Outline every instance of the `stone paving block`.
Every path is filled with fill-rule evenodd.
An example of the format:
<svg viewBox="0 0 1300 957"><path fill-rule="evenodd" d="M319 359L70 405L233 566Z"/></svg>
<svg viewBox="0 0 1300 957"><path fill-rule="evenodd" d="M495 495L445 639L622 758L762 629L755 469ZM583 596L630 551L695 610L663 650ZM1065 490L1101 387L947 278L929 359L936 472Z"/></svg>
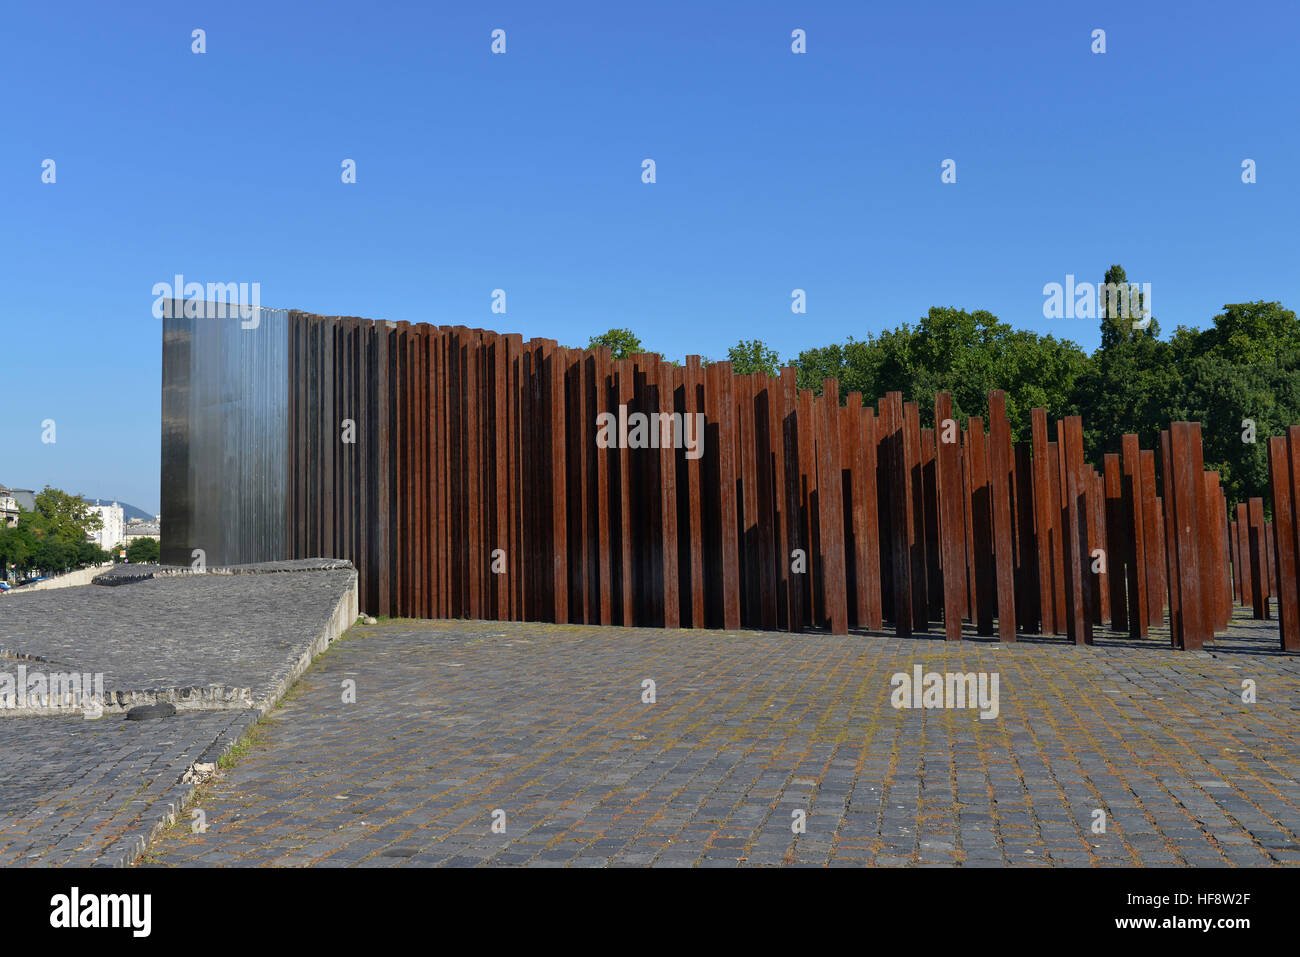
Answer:
<svg viewBox="0 0 1300 957"><path fill-rule="evenodd" d="M384 863L421 867L445 852L444 864L503 866L815 866L868 863L878 866L1110 866L1251 862L1290 863L1264 847L1298 835L1300 737L1289 702L1300 699L1300 661L1265 649L1276 639L1239 622L1198 657L1130 643L1108 647L1104 630L1092 649L1028 640L1011 647L860 636L745 634L456 621L421 623L395 621L359 628L307 670L290 701L263 721L266 742L223 775L204 800L211 816L230 822L203 837L214 848L259 848L279 865L302 862L312 822L331 822L333 857L377 839L427 848L426 834L440 835L439 849ZM890 676L915 664L938 671L998 670L1002 679L1001 715L991 722L967 714L895 710L889 706ZM1223 691L1239 685L1243 666L1276 693L1247 710ZM162 862L184 862L188 836L170 830L149 849ZM654 674L662 693L654 707L638 701L642 674ZM344 674L358 681L358 703L344 706L336 690ZM495 806L508 810L508 834L491 836L489 814ZM360 816L335 807L337 794L362 796ZM1107 809L1108 834L1091 834L1092 809ZM792 835L790 810L806 810L807 834ZM297 832L263 819L274 812L299 825ZM1248 747L1273 748L1269 761L1253 759ZM359 818L340 832L334 815ZM291 778L297 767L329 770Z"/></svg>

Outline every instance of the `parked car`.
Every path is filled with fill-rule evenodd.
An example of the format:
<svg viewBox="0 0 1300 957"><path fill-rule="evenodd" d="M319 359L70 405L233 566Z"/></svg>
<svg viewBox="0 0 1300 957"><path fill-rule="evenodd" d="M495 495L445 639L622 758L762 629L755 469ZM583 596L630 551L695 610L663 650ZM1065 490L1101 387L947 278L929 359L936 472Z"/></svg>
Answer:
<svg viewBox="0 0 1300 957"><path fill-rule="evenodd" d="M12 590L13 586L6 581L0 581L0 594L7 592Z"/></svg>

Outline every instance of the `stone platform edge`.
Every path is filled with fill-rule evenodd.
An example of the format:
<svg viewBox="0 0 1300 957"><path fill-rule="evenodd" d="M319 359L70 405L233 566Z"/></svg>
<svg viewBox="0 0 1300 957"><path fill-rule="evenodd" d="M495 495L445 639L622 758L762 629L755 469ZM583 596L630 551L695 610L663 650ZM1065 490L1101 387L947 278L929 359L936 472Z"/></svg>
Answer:
<svg viewBox="0 0 1300 957"><path fill-rule="evenodd" d="M352 562L345 559L310 558L302 559L206 567L201 569L190 566L158 565L117 565L92 577L88 583L103 586L119 586L152 579L196 575L272 574L276 573L354 569Z"/></svg>

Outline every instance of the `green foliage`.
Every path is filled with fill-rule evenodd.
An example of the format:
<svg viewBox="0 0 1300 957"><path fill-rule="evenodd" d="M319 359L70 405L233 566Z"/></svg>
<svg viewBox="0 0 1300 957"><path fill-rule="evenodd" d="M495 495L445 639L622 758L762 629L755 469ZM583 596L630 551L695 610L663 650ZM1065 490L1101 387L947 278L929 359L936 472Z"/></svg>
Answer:
<svg viewBox="0 0 1300 957"><path fill-rule="evenodd" d="M923 426L932 426L934 393L951 391L955 415L962 421L973 415L987 416L987 393L1003 389L1014 440L1030 438L1030 409L1046 408L1052 433L1056 419L1078 414L1083 418L1086 457L1099 466L1105 453L1119 451L1122 435L1136 432L1144 449L1159 449L1159 434L1173 420L1201 421L1206 469L1218 470L1230 503L1268 494L1267 439L1300 422L1300 320L1278 302L1260 301L1227 305L1203 331L1180 326L1163 341L1154 317L1144 328L1133 328L1145 305L1139 298L1130 303L1130 315L1110 315L1104 285L1129 283L1123 266L1111 265L1098 289L1101 344L1090 356L1072 341L1013 328L986 311L933 306L915 326L907 324L859 339L804 349L793 361L798 387L821 394L825 379L837 379L841 398L858 391L869 405L893 390L918 403ZM760 339L738 341L727 353L734 372L777 374L780 359ZM639 339L627 329L616 329L592 339L590 345L609 345L617 358L644 351ZM1245 419L1255 422L1256 442L1242 442Z"/></svg>
<svg viewBox="0 0 1300 957"><path fill-rule="evenodd" d="M48 486L35 495L36 512L45 518L50 534L66 540L82 540L89 532L102 529L102 519L98 513L91 511L91 506L81 498Z"/></svg>
<svg viewBox="0 0 1300 957"><path fill-rule="evenodd" d="M733 373L738 374L761 373L770 376L777 376L780 363L778 352L769 348L759 339L752 340L742 340L728 350L728 359L731 363Z"/></svg>
<svg viewBox="0 0 1300 957"><path fill-rule="evenodd" d="M126 550L128 562L132 564L149 563L158 563L160 554L160 545L158 540L151 538L137 538L129 543Z"/></svg>
<svg viewBox="0 0 1300 957"><path fill-rule="evenodd" d="M892 390L902 392L905 400L918 402L923 425L932 426L934 393L944 391L952 392L954 412L960 421L972 415L987 416L987 392L997 389L1006 391L1008 415L1015 439L1029 438L1031 408L1041 406L1057 417L1071 412L1070 397L1073 383L1086 366L1087 356L1072 342L1013 328L986 311L968 311L934 306L915 328L906 324L863 341L850 338L847 343L803 351L796 361L798 387L821 391L824 378L838 378L841 396L860 391L869 404Z"/></svg>
<svg viewBox="0 0 1300 957"><path fill-rule="evenodd" d="M607 346L611 349L612 359L624 359L645 351L640 339L630 329L610 329L604 334L590 338L586 348L593 349L603 346Z"/></svg>
<svg viewBox="0 0 1300 957"><path fill-rule="evenodd" d="M107 554L95 544L86 540L88 533L102 527L102 519L80 497L46 486L35 498L35 511L20 511L17 526L10 528L0 528L0 576L14 570L19 576L35 572L57 574L84 564L98 563L107 560Z"/></svg>

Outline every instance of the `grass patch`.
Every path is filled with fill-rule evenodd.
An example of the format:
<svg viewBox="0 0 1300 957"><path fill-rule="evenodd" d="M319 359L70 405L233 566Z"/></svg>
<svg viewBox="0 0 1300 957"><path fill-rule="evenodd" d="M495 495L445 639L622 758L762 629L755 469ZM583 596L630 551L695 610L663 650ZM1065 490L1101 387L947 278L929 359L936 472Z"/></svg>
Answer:
<svg viewBox="0 0 1300 957"><path fill-rule="evenodd" d="M249 727L243 736L225 753L218 759L218 768L225 770L232 768L252 751L265 745L266 741L266 731L260 721Z"/></svg>

